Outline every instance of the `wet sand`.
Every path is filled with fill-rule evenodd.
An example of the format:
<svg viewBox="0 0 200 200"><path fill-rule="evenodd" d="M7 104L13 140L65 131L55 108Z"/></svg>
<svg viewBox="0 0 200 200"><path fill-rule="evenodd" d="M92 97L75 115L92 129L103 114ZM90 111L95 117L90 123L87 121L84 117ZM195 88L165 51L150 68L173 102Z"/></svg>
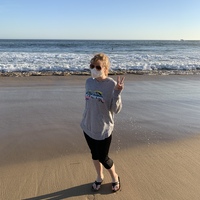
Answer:
<svg viewBox="0 0 200 200"><path fill-rule="evenodd" d="M0 136L0 199L9 200L27 199L31 200L52 199L108 199L147 200L151 199L158 200L191 200L196 200L200 198L200 126L199 122L200 114L200 76L196 75L174 76L164 76L126 75L125 83L126 87L123 93L123 110L115 118L115 127L110 154L114 161L122 183L122 190L114 195L111 191L111 186L109 174L105 169L105 179L100 191L95 193L91 191L91 185L96 176L91 160L89 151L79 125L84 107L84 84L87 76L71 76L59 77L55 76L43 77L0 77L0 125L1 129Z"/></svg>

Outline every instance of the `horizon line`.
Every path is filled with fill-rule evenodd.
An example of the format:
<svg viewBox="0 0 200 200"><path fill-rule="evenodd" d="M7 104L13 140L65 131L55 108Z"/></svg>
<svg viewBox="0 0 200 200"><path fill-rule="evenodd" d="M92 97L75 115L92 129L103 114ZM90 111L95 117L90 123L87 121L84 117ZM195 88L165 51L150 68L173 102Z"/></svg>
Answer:
<svg viewBox="0 0 200 200"><path fill-rule="evenodd" d="M0 40L78 40L93 41L97 40L98 41L104 40L117 41L127 40L128 41L200 41L200 39L181 39L183 38L179 39L47 39L37 38L39 39L33 38L26 38L22 39L21 37L21 39L17 38L0 38Z"/></svg>

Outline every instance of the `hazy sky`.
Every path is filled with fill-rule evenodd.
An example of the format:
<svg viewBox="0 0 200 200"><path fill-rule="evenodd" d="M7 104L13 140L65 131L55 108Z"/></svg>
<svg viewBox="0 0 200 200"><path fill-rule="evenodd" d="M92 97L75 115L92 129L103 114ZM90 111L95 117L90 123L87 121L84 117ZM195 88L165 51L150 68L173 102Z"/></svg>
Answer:
<svg viewBox="0 0 200 200"><path fill-rule="evenodd" d="M179 39L200 40L200 0L0 0L0 39L137 39L158 39L175 40Z"/></svg>

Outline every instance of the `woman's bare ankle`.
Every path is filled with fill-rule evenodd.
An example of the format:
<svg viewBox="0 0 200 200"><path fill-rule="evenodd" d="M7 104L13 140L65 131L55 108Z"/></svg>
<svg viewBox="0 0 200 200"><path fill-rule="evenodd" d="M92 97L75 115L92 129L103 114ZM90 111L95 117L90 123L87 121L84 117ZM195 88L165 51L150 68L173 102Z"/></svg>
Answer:
<svg viewBox="0 0 200 200"><path fill-rule="evenodd" d="M101 176L97 176L96 181L98 182L102 182L104 178L104 175L99 175Z"/></svg>

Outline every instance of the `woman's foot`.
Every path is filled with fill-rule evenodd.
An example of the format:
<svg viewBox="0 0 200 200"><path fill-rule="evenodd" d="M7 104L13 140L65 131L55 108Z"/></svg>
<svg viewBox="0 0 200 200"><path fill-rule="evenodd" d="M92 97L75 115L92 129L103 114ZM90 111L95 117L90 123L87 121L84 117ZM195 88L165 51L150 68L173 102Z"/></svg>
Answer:
<svg viewBox="0 0 200 200"><path fill-rule="evenodd" d="M92 190L94 191L98 191L101 187L101 185L103 181L99 182L95 181L92 186Z"/></svg>
<svg viewBox="0 0 200 200"><path fill-rule="evenodd" d="M118 175L117 181L113 182L112 183L112 191L115 192L119 191L121 187L120 178Z"/></svg>
<svg viewBox="0 0 200 200"><path fill-rule="evenodd" d="M101 185L103 181L103 178L97 178L95 182L94 182L92 186L92 190L97 191L101 188Z"/></svg>

